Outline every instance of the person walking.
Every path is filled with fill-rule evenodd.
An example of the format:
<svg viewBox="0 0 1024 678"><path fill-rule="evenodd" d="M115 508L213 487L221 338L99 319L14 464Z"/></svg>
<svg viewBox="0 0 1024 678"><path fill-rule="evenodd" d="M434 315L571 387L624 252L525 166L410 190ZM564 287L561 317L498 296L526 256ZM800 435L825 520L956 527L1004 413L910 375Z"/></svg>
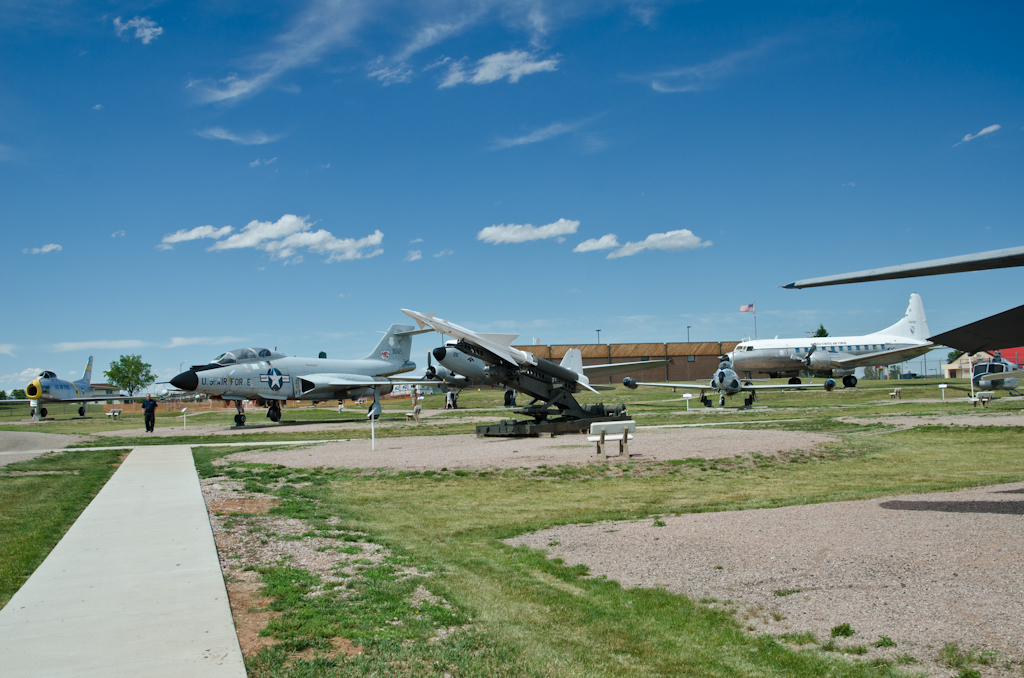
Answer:
<svg viewBox="0 0 1024 678"><path fill-rule="evenodd" d="M150 394L147 394L145 399L142 404L144 415L144 419L147 432L154 432L155 428L155 411L158 405L157 401L153 400Z"/></svg>

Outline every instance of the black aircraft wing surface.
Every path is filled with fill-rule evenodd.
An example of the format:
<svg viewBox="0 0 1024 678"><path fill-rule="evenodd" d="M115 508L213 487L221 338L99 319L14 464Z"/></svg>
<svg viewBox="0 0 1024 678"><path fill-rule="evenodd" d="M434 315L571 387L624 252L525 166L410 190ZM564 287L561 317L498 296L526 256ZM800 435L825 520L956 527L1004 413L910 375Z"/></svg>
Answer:
<svg viewBox="0 0 1024 678"><path fill-rule="evenodd" d="M1024 306L1020 306L928 338L935 343L959 349L969 354L1024 345Z"/></svg>

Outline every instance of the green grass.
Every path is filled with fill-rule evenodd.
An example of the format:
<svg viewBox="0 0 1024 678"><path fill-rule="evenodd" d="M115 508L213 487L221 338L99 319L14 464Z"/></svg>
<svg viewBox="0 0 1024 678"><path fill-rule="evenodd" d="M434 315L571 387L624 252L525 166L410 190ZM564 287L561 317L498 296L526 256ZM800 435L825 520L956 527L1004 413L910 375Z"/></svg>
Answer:
<svg viewBox="0 0 1024 678"><path fill-rule="evenodd" d="M111 450L100 452L68 452L6 465L0 475L0 606L5 605L49 553L113 473L123 450ZM11 476L7 474L24 471L44 471L46 475Z"/></svg>

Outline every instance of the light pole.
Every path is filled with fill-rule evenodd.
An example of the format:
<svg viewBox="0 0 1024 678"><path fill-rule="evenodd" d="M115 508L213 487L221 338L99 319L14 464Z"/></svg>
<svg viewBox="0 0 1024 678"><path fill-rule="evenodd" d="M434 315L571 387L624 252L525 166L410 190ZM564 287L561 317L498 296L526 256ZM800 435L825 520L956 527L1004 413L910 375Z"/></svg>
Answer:
<svg viewBox="0 0 1024 678"><path fill-rule="evenodd" d="M187 359L182 361L179 364L179 373L183 372L182 371L182 367L185 362L189 362Z"/></svg>
<svg viewBox="0 0 1024 678"><path fill-rule="evenodd" d="M597 331L596 329L597 335L597 344L600 344L600 334L601 330L599 328Z"/></svg>
<svg viewBox="0 0 1024 678"><path fill-rule="evenodd" d="M687 343L691 342L690 341L690 330L692 326L688 326L686 327L687 331Z"/></svg>

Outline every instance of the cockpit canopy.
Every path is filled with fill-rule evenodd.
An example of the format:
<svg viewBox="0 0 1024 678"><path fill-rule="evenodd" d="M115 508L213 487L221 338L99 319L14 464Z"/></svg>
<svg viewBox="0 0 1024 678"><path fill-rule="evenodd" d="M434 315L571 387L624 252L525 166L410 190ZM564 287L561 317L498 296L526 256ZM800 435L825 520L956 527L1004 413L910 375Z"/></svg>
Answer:
<svg viewBox="0 0 1024 678"><path fill-rule="evenodd" d="M974 375L1001 373L1008 370L1008 366L1004 366L1002 362L993 361L991 362L981 363L974 366Z"/></svg>
<svg viewBox="0 0 1024 678"><path fill-rule="evenodd" d="M41 378L52 379L56 378L56 374L54 372L46 370L48 371L43 371L39 373L38 377Z"/></svg>
<svg viewBox="0 0 1024 678"><path fill-rule="evenodd" d="M272 360L286 357L283 353L264 348L239 348L223 353L214 358L210 363L224 366L244 362L259 360Z"/></svg>

